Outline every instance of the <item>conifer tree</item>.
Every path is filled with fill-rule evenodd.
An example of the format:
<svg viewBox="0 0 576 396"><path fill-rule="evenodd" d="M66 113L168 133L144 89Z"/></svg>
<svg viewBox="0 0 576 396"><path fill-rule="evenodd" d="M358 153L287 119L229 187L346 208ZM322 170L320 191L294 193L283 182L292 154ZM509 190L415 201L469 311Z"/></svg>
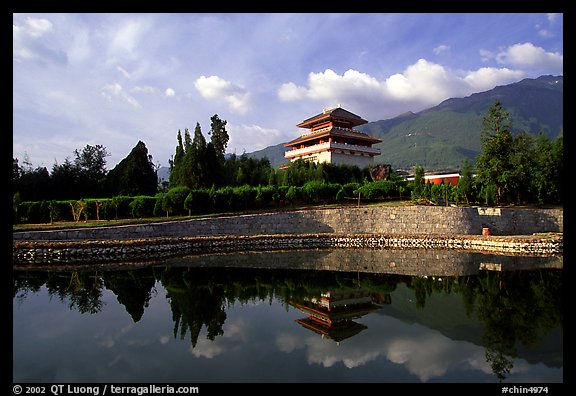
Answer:
<svg viewBox="0 0 576 396"><path fill-rule="evenodd" d="M214 146L214 148L218 159L223 165L225 157L225 153L229 139L229 135L225 128L227 123L226 119L222 121L216 113L215 115L211 117L211 128L209 134L211 137L211 142Z"/></svg>
<svg viewBox="0 0 576 396"><path fill-rule="evenodd" d="M169 161L170 166L169 183L169 187L172 188L177 186L182 185L181 171L181 167L184 156L184 147L183 147L181 131L178 130L177 138L178 144L175 150L175 154L172 160Z"/></svg>
<svg viewBox="0 0 576 396"><path fill-rule="evenodd" d="M155 195L157 191L158 183L156 168L152 160L152 156L148 154L148 150L144 142L139 141L136 145L126 157L107 174L107 183L109 187L109 191L111 195L124 195L131 196L146 195L150 196Z"/></svg>

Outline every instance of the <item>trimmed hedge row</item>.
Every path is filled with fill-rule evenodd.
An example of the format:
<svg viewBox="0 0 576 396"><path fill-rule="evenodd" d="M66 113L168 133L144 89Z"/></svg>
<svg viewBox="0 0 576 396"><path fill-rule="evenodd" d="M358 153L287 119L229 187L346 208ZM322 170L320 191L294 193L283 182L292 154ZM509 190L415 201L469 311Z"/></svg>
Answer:
<svg viewBox="0 0 576 396"><path fill-rule="evenodd" d="M48 223L58 221L110 220L117 219L154 217L232 212L278 206L288 204L322 204L340 202L346 198L357 198L359 193L362 198L378 199L376 198L398 197L400 191L405 190L405 185L395 182L379 181L362 184L358 183L341 184L318 181L310 181L301 186L254 186L227 187L216 189L191 189L187 187L177 187L153 196L117 196L110 198L94 198L78 200L21 202L14 217L18 223Z"/></svg>

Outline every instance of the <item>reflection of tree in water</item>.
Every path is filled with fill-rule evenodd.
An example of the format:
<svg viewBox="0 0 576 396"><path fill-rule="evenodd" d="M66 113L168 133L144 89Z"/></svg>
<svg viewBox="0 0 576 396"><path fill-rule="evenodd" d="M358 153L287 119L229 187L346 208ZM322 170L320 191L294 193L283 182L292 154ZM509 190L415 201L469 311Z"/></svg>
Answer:
<svg viewBox="0 0 576 396"><path fill-rule="evenodd" d="M56 296L63 302L68 301L68 306L71 310L75 308L81 313L86 313L95 314L101 311L104 304L101 300L103 284L102 278L97 273L89 272L75 272L60 272L50 273L46 281L45 285L50 296Z"/></svg>
<svg viewBox="0 0 576 396"><path fill-rule="evenodd" d="M562 281L561 272L557 271L546 276L540 271L517 271L508 273L488 273L483 277L478 277L478 287L476 295L478 318L484 323L484 335L487 361L491 364L493 371L502 382L514 365L507 357L513 358L517 357L517 347L519 343L525 346L535 345L541 337L557 326L563 329L562 300Z"/></svg>
<svg viewBox="0 0 576 396"><path fill-rule="evenodd" d="M435 293L451 294L455 283L455 278L453 277L420 276L410 276L406 282L408 287L412 288L415 294L416 303L416 307L422 309L425 307L426 298Z"/></svg>
<svg viewBox="0 0 576 396"><path fill-rule="evenodd" d="M14 298L21 303L26 299L29 293L38 293L43 285L45 284L49 274L48 272L39 272L19 271L14 273L13 280L13 298Z"/></svg>
<svg viewBox="0 0 576 396"><path fill-rule="evenodd" d="M167 268L161 275L162 284L167 291L167 297L171 306L174 323L174 336L177 337L179 329L180 339L183 339L189 330L192 344L195 348L202 326L206 325L208 339L214 340L217 335L223 335L223 325L226 318L224 285L211 279L207 279L195 271L191 271L175 268Z"/></svg>
<svg viewBox="0 0 576 396"><path fill-rule="evenodd" d="M104 273L102 277L104 278L106 288L112 291L117 297L118 302L123 305L132 318L135 323L139 321L143 315L145 310L149 305L150 300L155 290L156 277L152 269L143 269L138 271L131 270L121 271L117 271L110 273Z"/></svg>
<svg viewBox="0 0 576 396"><path fill-rule="evenodd" d="M277 300L289 310L289 300L305 298L334 288L363 287L375 295L384 295L392 292L403 282L414 292L418 309L423 309L428 298L438 293L459 295L469 316L476 315L484 327L483 336L487 360L498 378L503 381L511 371L518 345L529 346L535 344L552 329L563 328L562 271L538 270L501 272L481 271L479 275L456 277L425 277L379 274L364 274L303 270L252 270L244 268L196 268L171 267L153 269L107 272L66 272L14 271L13 297L23 301L28 293L39 291L44 284L51 296L56 295L63 301L68 300L69 307L83 313L98 313L104 304L101 300L104 286L114 292L135 322L141 318L152 297L156 280L160 280L167 293L174 321L174 336L182 339L190 332L191 343L195 346L202 327L206 327L208 340L224 334L223 326L226 319L226 309L232 304Z"/></svg>

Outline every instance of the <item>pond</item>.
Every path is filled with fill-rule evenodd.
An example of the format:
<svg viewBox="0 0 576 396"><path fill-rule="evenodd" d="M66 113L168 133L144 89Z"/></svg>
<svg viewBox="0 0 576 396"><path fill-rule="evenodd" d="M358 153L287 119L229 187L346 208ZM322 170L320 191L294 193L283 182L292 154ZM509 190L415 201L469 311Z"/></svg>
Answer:
<svg viewBox="0 0 576 396"><path fill-rule="evenodd" d="M563 383L563 268L558 258L516 257L440 252L387 252L384 260L382 250L326 250L240 253L183 257L151 263L125 263L44 268L15 268L13 280L13 383L372 383L519 383L542 384Z"/></svg>

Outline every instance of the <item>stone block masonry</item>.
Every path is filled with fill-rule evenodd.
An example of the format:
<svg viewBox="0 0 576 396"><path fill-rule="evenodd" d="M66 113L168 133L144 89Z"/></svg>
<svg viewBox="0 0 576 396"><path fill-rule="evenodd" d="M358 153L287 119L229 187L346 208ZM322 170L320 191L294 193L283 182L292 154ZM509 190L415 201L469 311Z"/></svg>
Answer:
<svg viewBox="0 0 576 396"><path fill-rule="evenodd" d="M320 209L296 211L286 211L173 221L146 224L47 231L34 231L13 233L14 241L54 240L61 241L100 240L124 240L148 238L165 238L236 235L238 236L308 234L335 234L340 235L355 234L418 235L434 236L443 235L482 235L482 228L490 228L492 236L517 235L527 235L546 232L563 233L563 209L487 208L420 206L419 205L394 207L382 206L374 206L354 208Z"/></svg>

